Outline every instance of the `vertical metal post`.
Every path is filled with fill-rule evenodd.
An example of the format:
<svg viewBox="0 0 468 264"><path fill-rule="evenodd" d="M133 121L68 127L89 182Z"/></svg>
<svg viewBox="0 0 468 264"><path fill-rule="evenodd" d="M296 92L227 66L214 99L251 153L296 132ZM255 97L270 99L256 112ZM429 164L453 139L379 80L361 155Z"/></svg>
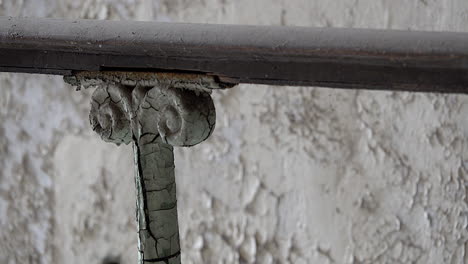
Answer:
<svg viewBox="0 0 468 264"><path fill-rule="evenodd" d="M135 179L137 194L136 210L139 238L139 264L150 263L165 263L176 264L180 263L180 246L178 225L176 188L173 146L192 146L201 142L207 138L213 130L215 125L215 110L213 102L207 90L215 86L215 81L205 77L175 78L173 74L168 78L162 78L154 74L150 79L147 75L133 75L132 79L122 78L122 74L112 75L112 79L101 74L93 79L88 76L84 79L74 77L73 83L88 86L97 86L92 97L90 117L90 122L93 130L99 134L103 140L119 145L133 142L135 157Z"/></svg>

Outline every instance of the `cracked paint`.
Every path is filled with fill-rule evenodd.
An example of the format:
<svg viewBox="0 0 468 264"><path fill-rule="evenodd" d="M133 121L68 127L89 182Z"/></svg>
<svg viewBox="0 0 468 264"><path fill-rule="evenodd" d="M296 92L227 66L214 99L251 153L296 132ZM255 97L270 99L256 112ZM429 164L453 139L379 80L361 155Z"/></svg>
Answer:
<svg viewBox="0 0 468 264"><path fill-rule="evenodd" d="M180 89L173 86L176 80L166 79L156 79L157 86L148 86L140 82L133 87L126 81L103 79L87 80L98 88L92 94L90 117L91 128L104 140L118 145L133 142L134 152L136 197L136 214L139 238L138 247L139 263L180 263L180 250L175 173L173 146L191 146L207 139L215 127L215 109L210 95L203 90L198 92L188 89Z"/></svg>

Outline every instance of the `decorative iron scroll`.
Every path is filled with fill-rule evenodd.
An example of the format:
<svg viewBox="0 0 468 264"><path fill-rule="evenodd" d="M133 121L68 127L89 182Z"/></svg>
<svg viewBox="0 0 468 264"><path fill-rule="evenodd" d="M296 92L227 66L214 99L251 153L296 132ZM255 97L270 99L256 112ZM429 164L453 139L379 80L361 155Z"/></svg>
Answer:
<svg viewBox="0 0 468 264"><path fill-rule="evenodd" d="M215 107L208 91L216 87L216 82L205 76L185 78L163 78L155 73L150 79L146 77L138 80L139 74L114 74L110 76L100 74L94 78L89 73L66 78L66 81L75 85L90 86L98 86L92 96L90 122L93 129L105 141L119 145L133 142L135 157L135 180L137 192L137 200L136 204L139 239L139 263L180 263L180 247L178 227L176 188L174 171L175 167L174 163L173 146L189 147L206 140L215 127Z"/></svg>

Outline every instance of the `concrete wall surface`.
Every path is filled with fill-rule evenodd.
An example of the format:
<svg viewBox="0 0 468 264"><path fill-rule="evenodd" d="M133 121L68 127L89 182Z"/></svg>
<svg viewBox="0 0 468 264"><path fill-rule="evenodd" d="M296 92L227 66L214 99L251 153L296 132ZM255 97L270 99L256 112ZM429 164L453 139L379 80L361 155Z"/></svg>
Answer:
<svg viewBox="0 0 468 264"><path fill-rule="evenodd" d="M468 264L468 96L365 91L337 90L309 87L283 87L240 85L233 89L213 93L217 111L217 128L208 141L189 149L177 148L175 153L183 263L383 263ZM76 92L59 77L2 73L0 79L0 263L11 264L41 263L63 264L136 263L137 243L132 155L131 146L117 147L102 141L89 128L88 115L91 91ZM0 0L0 15L16 16L245 24L380 28L384 29L468 31L468 0L41 0Z"/></svg>

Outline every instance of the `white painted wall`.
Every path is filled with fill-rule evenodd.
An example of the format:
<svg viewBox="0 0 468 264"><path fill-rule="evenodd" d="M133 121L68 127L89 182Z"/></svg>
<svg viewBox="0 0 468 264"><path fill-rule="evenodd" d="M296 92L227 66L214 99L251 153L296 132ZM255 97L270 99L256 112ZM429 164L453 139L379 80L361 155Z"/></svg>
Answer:
<svg viewBox="0 0 468 264"><path fill-rule="evenodd" d="M241 85L235 89L213 93L217 110L217 129L208 141L190 149L176 149L176 159L183 263L434 263L468 263L468 96L334 90L330 89ZM132 158L131 147L117 147L103 142L87 127L90 91L76 92L57 77L2 73L0 79L0 263L92 263L101 264L105 257L120 258L121 264L136 263L136 238ZM468 0L242 0L0 0L0 15L50 17L149 20L179 22L385 28L398 29L468 31Z"/></svg>

